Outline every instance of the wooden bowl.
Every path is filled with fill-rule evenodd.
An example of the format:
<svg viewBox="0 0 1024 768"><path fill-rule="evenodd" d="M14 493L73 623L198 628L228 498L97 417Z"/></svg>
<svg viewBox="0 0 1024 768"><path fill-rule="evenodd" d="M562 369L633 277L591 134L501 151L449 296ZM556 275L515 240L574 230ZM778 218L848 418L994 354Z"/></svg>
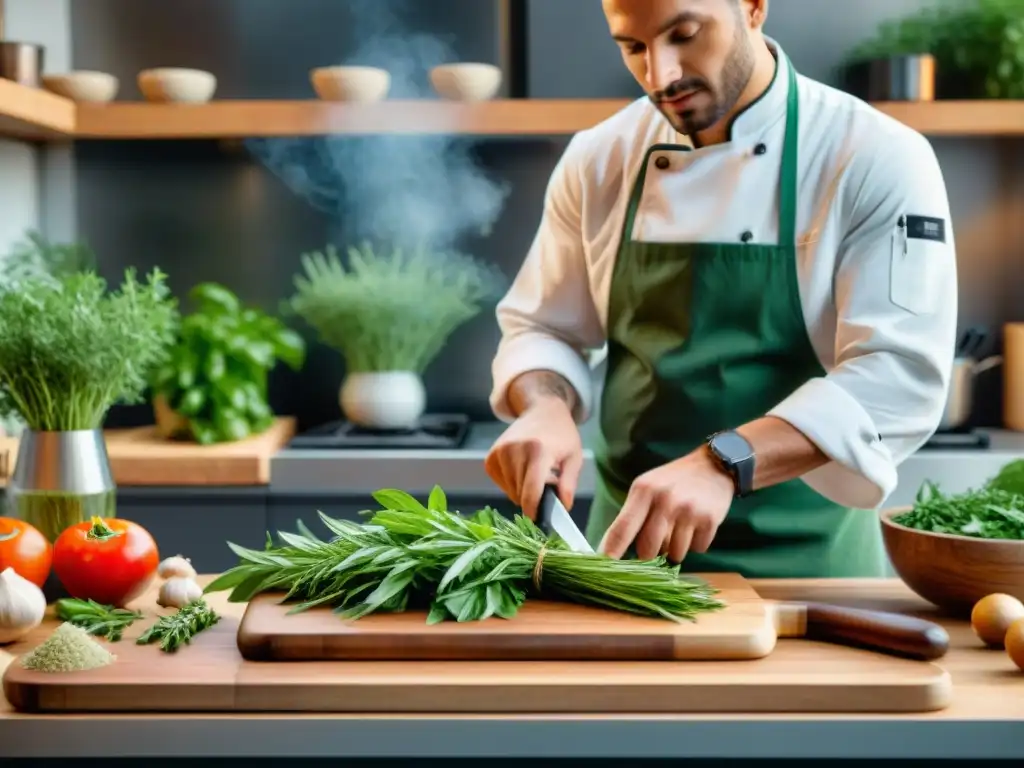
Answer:
<svg viewBox="0 0 1024 768"><path fill-rule="evenodd" d="M897 524L891 519L910 510L910 506L881 511L880 518L884 545L897 574L916 594L953 614L967 618L977 600L993 593L1011 594L1024 602L1024 541L986 539L921 531Z"/></svg>

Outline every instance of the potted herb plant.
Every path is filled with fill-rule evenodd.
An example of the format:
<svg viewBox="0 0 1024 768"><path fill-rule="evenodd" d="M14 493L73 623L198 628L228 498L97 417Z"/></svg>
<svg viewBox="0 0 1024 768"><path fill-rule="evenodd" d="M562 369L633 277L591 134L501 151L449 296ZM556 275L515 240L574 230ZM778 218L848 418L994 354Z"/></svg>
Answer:
<svg viewBox="0 0 1024 768"><path fill-rule="evenodd" d="M43 275L58 276L95 268L95 258L90 248L84 243L52 243L38 231L31 230L26 233L25 238L14 245L9 253L4 256L0 278L9 283L30 277ZM11 413L0 417L0 424L7 435L18 437L25 426L18 413Z"/></svg>
<svg viewBox="0 0 1024 768"><path fill-rule="evenodd" d="M244 307L233 292L218 283L203 283L193 288L188 297L197 305L196 310L183 318L177 340L166 364L157 369L153 383L154 409L158 430L165 438L190 439L204 445L235 441L264 432L273 424L274 416L268 401L268 375L279 360L297 371L305 360L305 345L301 337L276 318L254 308Z"/></svg>
<svg viewBox="0 0 1024 768"><path fill-rule="evenodd" d="M927 88L927 82L920 78L915 83L912 73L928 71L924 53L934 58L934 97L945 99L1022 99L1024 93L1024 0L947 0L940 5L924 8L909 16L883 24L875 36L852 51L842 69L843 86L855 95L869 99L920 98Z"/></svg>
<svg viewBox="0 0 1024 768"><path fill-rule="evenodd" d="M937 12L927 8L924 13L910 18L886 22L881 25L875 37L863 43L851 52L840 68L841 86L848 92L868 101L929 101L935 99L936 79L936 60L932 53L936 30L935 20Z"/></svg>
<svg viewBox="0 0 1024 768"><path fill-rule="evenodd" d="M177 306L160 271L155 269L144 283L137 280L135 270L127 270L119 290L109 290L105 281L93 271L20 272L12 267L0 285L0 413L17 416L26 426L20 437L16 466L6 496L15 516L30 522L53 542L67 526L95 517L115 517L114 491L102 428L109 408L117 402L140 402L150 370L165 358L177 320Z"/></svg>
<svg viewBox="0 0 1024 768"><path fill-rule="evenodd" d="M486 302L497 296L504 279L498 270L463 255L421 248L408 250L394 249L381 253L365 242L360 248L348 248L348 267L343 265L334 246L302 257L304 273L295 278L296 292L286 306L305 320L317 333L323 343L342 354L347 371L339 396L342 412L351 423L370 429L398 430L415 428L427 404L422 374L440 352L451 333L478 314Z"/></svg>

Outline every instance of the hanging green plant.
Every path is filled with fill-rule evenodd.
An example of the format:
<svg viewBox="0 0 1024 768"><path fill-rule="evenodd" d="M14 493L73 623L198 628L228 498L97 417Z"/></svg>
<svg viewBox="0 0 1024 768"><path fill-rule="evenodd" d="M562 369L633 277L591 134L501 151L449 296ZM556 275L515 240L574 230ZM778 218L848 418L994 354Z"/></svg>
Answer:
<svg viewBox="0 0 1024 768"><path fill-rule="evenodd" d="M154 405L160 430L165 437L191 439L202 444L236 441L264 431L273 424L274 415L268 402L268 375L279 360L296 371L301 368L305 357L305 344L300 336L277 319L257 309L244 307L235 294L218 283L203 283L193 288L188 296L198 308L182 320L180 331L167 364L158 369L153 381Z"/></svg>

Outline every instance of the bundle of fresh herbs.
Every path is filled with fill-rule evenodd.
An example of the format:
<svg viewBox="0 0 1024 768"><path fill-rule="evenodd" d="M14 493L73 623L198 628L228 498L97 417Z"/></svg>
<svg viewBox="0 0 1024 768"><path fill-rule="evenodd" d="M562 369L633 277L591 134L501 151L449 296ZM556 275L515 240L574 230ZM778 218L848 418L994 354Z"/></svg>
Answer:
<svg viewBox="0 0 1024 768"><path fill-rule="evenodd" d="M319 513L334 538L321 540L300 523L298 533L278 533L283 544L275 546L270 536L263 552L228 544L242 561L206 587L206 593L231 590L230 601L245 602L261 592L285 591L284 600L297 602L292 613L327 604L344 617L354 619L376 612L399 612L414 608L428 609L428 622L481 620L490 617L512 618L529 594L549 599L599 606L629 613L681 621L722 607L711 586L680 577L679 568L660 558L652 561L616 560L602 555L573 552L556 536L548 537L527 518L520 515L510 520L487 507L468 517L448 509L444 491L435 487L425 506L405 491L383 490L373 495L381 507L365 524L336 520Z"/></svg>
<svg viewBox="0 0 1024 768"><path fill-rule="evenodd" d="M273 424L274 416L268 401L268 376L279 360L297 371L303 365L306 345L300 336L277 319L256 308L244 306L233 292L218 283L203 283L194 287L188 296L197 308L182 319L179 335L167 362L158 368L154 377L155 407L158 425L166 437L192 439L201 444L236 441L263 432Z"/></svg>
<svg viewBox="0 0 1024 768"><path fill-rule="evenodd" d="M324 253L305 254L302 258L304 274L295 278L296 293L286 306L288 310L303 318L318 334L323 343L343 355L348 373L406 371L420 374L433 361L452 332L477 315L486 301L496 297L505 280L499 271L462 255L425 249L378 251L365 242L360 248L348 248L348 267L343 266L336 250L329 246Z"/></svg>
<svg viewBox="0 0 1024 768"><path fill-rule="evenodd" d="M944 494L934 482L926 481L919 490L911 510L891 518L897 524L923 531L987 539L1024 540L1024 495L991 486L952 495Z"/></svg>

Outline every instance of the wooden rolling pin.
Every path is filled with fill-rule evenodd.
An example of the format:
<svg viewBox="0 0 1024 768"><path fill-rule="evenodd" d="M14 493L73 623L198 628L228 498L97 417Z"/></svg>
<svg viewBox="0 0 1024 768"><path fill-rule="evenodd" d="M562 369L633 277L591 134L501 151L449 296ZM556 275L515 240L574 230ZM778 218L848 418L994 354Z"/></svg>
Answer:
<svg viewBox="0 0 1024 768"><path fill-rule="evenodd" d="M773 607L778 638L800 638L877 651L896 656L926 661L938 659L947 653L950 643L948 632L939 625L925 620L899 614L825 604L767 601Z"/></svg>

